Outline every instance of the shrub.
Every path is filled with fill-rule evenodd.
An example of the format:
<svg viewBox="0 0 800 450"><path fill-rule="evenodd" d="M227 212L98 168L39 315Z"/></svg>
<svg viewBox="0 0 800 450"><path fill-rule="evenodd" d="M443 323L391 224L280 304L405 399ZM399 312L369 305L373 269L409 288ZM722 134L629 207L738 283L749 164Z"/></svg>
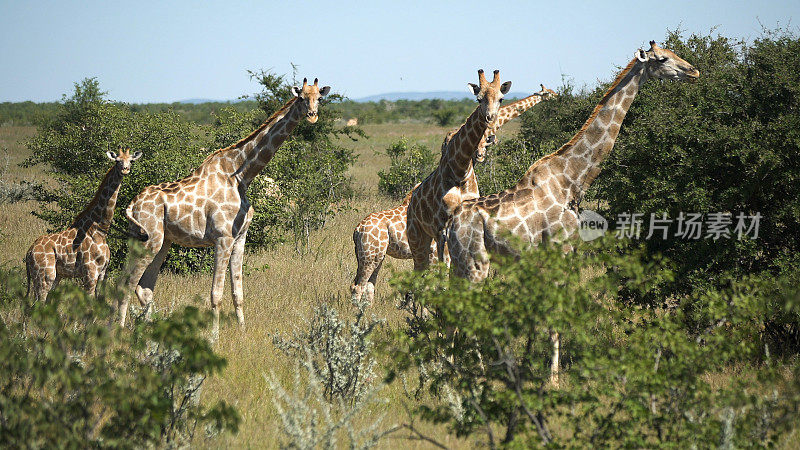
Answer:
<svg viewBox="0 0 800 450"><path fill-rule="evenodd" d="M796 364L790 373L762 353L757 327L764 299L746 281L721 291L709 291L685 301L702 304L712 326L697 330L689 329L682 308L650 310L625 305L621 292L647 291L672 277L664 262L649 258L644 251L627 249L620 241L576 244L577 252L565 254L556 246L541 246L512 261L497 258L492 263L497 275L473 286L461 279L447 279L445 269L420 274L402 274L392 282L400 292L414 292L414 305L406 304L412 327L398 331L388 344L395 371L390 377L417 373L420 388L433 394L420 397L415 413L424 420L448 424L459 435L481 434L492 448L504 443L517 446L634 447L738 445L770 445L781 439L796 420L800 389ZM560 331L565 366L560 387L548 386L551 348L548 330ZM730 385L712 386L712 379L736 361L766 358L766 363L744 374L732 374Z"/></svg>
<svg viewBox="0 0 800 450"><path fill-rule="evenodd" d="M442 109L434 110L432 113L433 118L435 123L440 126L445 127L453 124L459 116L457 110L453 108L444 108Z"/></svg>
<svg viewBox="0 0 800 450"><path fill-rule="evenodd" d="M138 322L131 331L110 325L115 314L110 306L123 293L111 288L102 290L98 298L90 297L81 289L68 283L51 292L46 303L36 302L24 294L19 276L5 269L0 269L0 444L4 447L117 447L184 446L190 443L198 426L210 435L220 432L238 430L239 416L235 409L223 401L209 407L198 400L204 377L223 371L227 361L214 352L202 333L211 318L191 306L148 323Z"/></svg>
<svg viewBox="0 0 800 450"><path fill-rule="evenodd" d="M0 204L5 203L13 203L21 201L34 200L39 196L36 194L42 190L40 183L31 182L26 180L19 182L9 182L4 179L9 168L9 163L7 155L4 161L0 161Z"/></svg>
<svg viewBox="0 0 800 450"><path fill-rule="evenodd" d="M378 171L379 179L379 191L396 199L402 199L415 185L423 180L428 174L434 170L438 162L433 152L422 144L409 142L405 137L400 140L385 150L385 154L390 158L391 164L388 170L382 170Z"/></svg>
<svg viewBox="0 0 800 450"><path fill-rule="evenodd" d="M375 370L377 363L372 354L373 348L372 335L376 327L386 322L367 315L368 302L354 299L355 317L351 320L343 320L335 309L325 302L316 308L305 329L296 329L292 337L273 336L273 345L294 360L296 367L293 387L288 391L274 375L267 379L275 395L274 401L283 424L282 430L288 439L283 446L294 448L335 448L339 435L346 430L351 448L371 448L385 433L378 431L383 415L368 420L369 424L356 431L354 423L371 404L384 402L375 396L380 388L376 386L377 377Z"/></svg>

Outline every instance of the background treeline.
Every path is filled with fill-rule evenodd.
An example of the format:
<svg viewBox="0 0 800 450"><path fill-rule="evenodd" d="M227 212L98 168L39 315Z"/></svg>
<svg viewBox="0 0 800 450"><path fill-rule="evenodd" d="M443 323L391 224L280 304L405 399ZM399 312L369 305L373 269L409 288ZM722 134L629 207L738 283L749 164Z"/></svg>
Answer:
<svg viewBox="0 0 800 450"><path fill-rule="evenodd" d="M242 101L185 103L181 102L163 103L126 104L132 112L161 113L171 111L184 121L204 125L209 125L213 123L217 114L223 109L232 109L241 113L257 108L257 102L253 100L240 100ZM47 102L37 103L29 101L21 102L0 102L0 124L13 125L39 125L55 117L59 110L59 105L68 98L65 97L61 102Z"/></svg>
<svg viewBox="0 0 800 450"><path fill-rule="evenodd" d="M336 106L345 118L357 118L360 124L372 123L432 123L443 126L452 125L464 120L475 108L475 101L468 99L456 100L427 99L423 100L403 100L391 101L383 100L376 102L362 102L346 101Z"/></svg>
<svg viewBox="0 0 800 450"><path fill-rule="evenodd" d="M360 124L401 123L430 123L444 126L456 125L465 119L474 109L475 102L469 99L457 100L428 99L422 100L407 100L368 102L356 102L344 99L340 102L332 106L341 118L346 119L357 118ZM250 111L258 106L258 101L253 99L239 100L241 101L186 103L181 102L163 103L125 104L132 112L153 114L171 112L183 121L201 125L212 125L223 110L233 110L240 114ZM17 125L38 125L56 116L61 102L36 103L28 101L24 102L0 102L0 124Z"/></svg>

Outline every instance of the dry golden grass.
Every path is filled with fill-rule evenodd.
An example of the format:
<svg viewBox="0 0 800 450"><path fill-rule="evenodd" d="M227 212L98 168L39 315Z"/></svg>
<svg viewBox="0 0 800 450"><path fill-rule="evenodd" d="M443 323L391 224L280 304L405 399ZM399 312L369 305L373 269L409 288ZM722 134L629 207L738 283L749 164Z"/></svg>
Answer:
<svg viewBox="0 0 800 450"><path fill-rule="evenodd" d="M29 213L39 205L35 202L30 201L11 204L0 203L0 264L24 267L23 263L26 251L35 238L46 232L46 224ZM4 182L18 182L23 180L38 181L48 181L46 176L40 167L24 168L18 166L30 155L23 142L31 137L35 131L34 127L22 126L0 126L0 176Z"/></svg>

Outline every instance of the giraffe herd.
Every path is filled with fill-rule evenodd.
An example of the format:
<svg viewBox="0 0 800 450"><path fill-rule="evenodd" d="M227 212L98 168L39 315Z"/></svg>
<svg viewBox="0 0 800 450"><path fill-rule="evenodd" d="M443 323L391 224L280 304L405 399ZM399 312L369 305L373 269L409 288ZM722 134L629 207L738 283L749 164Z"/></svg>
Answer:
<svg viewBox="0 0 800 450"><path fill-rule="evenodd" d="M460 127L445 136L438 167L408 193L399 207L369 214L355 227L353 238L358 267L350 295L373 302L378 272L386 256L414 260L414 270L421 271L438 260L452 265L452 274L477 283L488 276L490 255L516 253L505 237L511 233L534 247L545 240L558 241L579 228L578 207L585 192L600 172L600 165L612 149L623 120L641 85L651 78L670 80L694 80L700 73L690 64L651 40L649 50L639 50L615 80L576 135L556 151L534 162L516 185L494 195L480 196L474 165L483 161L487 147L496 141L496 132L504 123L556 94L542 85L539 93L502 107L503 96L510 91L511 81L502 82L496 69L490 82L482 70L478 70L478 84L468 84L479 105ZM249 136L208 156L200 166L184 179L146 187L126 208L131 234L143 242L146 252L131 264L127 275L127 294L118 304L118 322L124 326L131 294L148 312L152 307L157 276L171 245L215 248L210 302L213 313L212 336L218 336L220 308L227 268L230 272L233 303L239 324L244 327L242 271L245 241L254 212L245 192L255 176L259 174L301 120L316 123L320 99L329 93L330 87L304 81L302 87L292 88L293 97ZM67 230L37 238L26 255L28 287L39 301L45 301L49 291L61 278L77 278L91 295L103 278L111 256L106 241L123 176L131 171L131 163L143 155L121 148L118 153L107 152L113 163L92 201ZM558 370L558 332L551 332L554 345L553 374Z"/></svg>

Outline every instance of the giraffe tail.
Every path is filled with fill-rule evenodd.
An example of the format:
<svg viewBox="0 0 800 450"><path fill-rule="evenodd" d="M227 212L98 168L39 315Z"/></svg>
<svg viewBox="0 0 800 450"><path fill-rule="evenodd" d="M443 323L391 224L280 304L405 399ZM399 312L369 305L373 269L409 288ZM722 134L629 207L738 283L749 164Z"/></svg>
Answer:
<svg viewBox="0 0 800 450"><path fill-rule="evenodd" d="M364 252L363 248L363 244L361 240L361 236L360 223L353 233L354 248L357 261L357 268L356 275L350 287L351 295L355 301L360 295L360 286L363 282L365 276L364 271L363 256Z"/></svg>
<svg viewBox="0 0 800 450"><path fill-rule="evenodd" d="M143 242L149 240L149 234L145 230L141 224L133 217L133 206L135 202L133 202L127 207L125 215L128 219L129 223L129 228L128 235L132 238L139 240Z"/></svg>
<svg viewBox="0 0 800 450"><path fill-rule="evenodd" d="M30 254L26 254L26 269L27 287L25 297L28 298L30 293L31 287L31 267Z"/></svg>

